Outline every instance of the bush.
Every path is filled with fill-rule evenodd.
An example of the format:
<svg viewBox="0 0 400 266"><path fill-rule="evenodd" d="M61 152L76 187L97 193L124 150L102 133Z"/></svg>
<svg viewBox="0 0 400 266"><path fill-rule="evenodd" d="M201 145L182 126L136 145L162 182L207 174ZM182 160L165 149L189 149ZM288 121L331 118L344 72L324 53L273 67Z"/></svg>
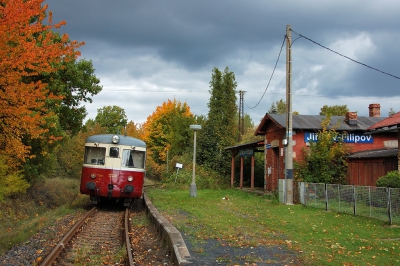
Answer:
<svg viewBox="0 0 400 266"><path fill-rule="evenodd" d="M396 188L400 188L400 175L399 171L395 170L396 171L391 171L386 174L386 175L381 177L377 180L376 185L378 187L385 187Z"/></svg>
<svg viewBox="0 0 400 266"><path fill-rule="evenodd" d="M6 162L7 160L5 156L0 156L0 201L3 201L7 197L15 196L25 194L30 185L27 181L23 179L23 175L19 172L14 172L10 171L8 166Z"/></svg>
<svg viewBox="0 0 400 266"><path fill-rule="evenodd" d="M228 184L221 175L214 171L199 165L196 168L195 178L196 178L195 182L197 187L201 189L217 189L224 188L228 187ZM161 181L164 183L189 186L191 184L193 175L191 167L187 169L182 169L177 173L172 173L164 177Z"/></svg>
<svg viewBox="0 0 400 266"><path fill-rule="evenodd" d="M30 199L39 205L44 206L48 208L54 208L59 207L65 205L72 205L73 201L79 198L80 194L79 187L81 182L77 179L67 178L48 178L43 180L32 185L28 192Z"/></svg>

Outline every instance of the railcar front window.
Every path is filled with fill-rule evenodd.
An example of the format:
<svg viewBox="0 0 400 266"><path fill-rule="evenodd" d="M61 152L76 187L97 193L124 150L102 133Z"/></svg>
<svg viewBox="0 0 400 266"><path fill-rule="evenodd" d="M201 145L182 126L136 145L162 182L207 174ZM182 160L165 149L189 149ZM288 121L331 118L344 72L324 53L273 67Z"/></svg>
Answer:
<svg viewBox="0 0 400 266"><path fill-rule="evenodd" d="M85 148L84 163L87 164L104 165L104 160L106 152L106 148L98 147L90 147L86 146Z"/></svg>
<svg viewBox="0 0 400 266"><path fill-rule="evenodd" d="M119 154L119 148L117 147L111 147L109 152L109 156L111 157L118 158Z"/></svg>
<svg viewBox="0 0 400 266"><path fill-rule="evenodd" d="M140 151L124 149L122 155L122 166L127 167L142 168L143 170L144 166L145 151Z"/></svg>

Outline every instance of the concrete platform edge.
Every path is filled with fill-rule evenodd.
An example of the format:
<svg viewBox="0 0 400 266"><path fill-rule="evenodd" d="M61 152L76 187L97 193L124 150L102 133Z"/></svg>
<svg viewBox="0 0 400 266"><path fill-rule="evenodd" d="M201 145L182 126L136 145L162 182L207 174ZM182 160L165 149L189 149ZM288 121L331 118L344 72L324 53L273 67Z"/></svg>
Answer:
<svg viewBox="0 0 400 266"><path fill-rule="evenodd" d="M191 264L190 260L191 258L190 254L180 232L164 217L158 211L154 206L148 196L144 192L144 200L147 212L149 215L151 221L156 227L161 237L165 240L168 245L169 249L172 253L174 263L177 265L186 265Z"/></svg>

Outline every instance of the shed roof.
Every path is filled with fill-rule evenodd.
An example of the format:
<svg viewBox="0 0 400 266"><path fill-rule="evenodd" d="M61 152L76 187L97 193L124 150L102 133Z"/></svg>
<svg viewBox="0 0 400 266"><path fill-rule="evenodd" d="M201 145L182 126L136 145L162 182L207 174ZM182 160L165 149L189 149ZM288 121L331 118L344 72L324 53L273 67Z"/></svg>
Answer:
<svg viewBox="0 0 400 266"><path fill-rule="evenodd" d="M398 153L398 149L396 148L389 148L391 149L387 149L369 150L356 152L351 154L346 157L350 159L367 158L376 158L393 157L397 157Z"/></svg>
<svg viewBox="0 0 400 266"><path fill-rule="evenodd" d="M385 118L381 117L358 116L356 125L349 125L345 120L345 116L331 116L330 126L331 128L335 127L336 130L341 131L365 131L371 126L379 122ZM292 115L292 129L309 130L318 130L322 129L321 123L327 116L315 115ZM263 135L270 124L271 123L275 123L279 127L286 128L286 114L269 114L267 113L262 120L256 130L255 135Z"/></svg>
<svg viewBox="0 0 400 266"><path fill-rule="evenodd" d="M252 142L248 143L240 144L233 146L224 148L226 149L224 150L229 150L233 151L238 150L245 148L251 148L256 149L256 148L264 145L264 140L259 140L257 141Z"/></svg>

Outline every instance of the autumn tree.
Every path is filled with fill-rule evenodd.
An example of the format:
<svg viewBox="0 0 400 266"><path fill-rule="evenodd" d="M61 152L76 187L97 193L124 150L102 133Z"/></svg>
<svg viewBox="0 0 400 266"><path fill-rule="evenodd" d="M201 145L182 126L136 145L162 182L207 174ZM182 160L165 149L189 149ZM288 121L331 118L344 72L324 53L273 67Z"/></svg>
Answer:
<svg viewBox="0 0 400 266"><path fill-rule="evenodd" d="M127 124L127 117L124 109L120 107L113 105L115 106L107 106L98 109L98 113L95 118L94 122L99 124L103 127L106 128L107 132L105 133L110 133L114 134L118 133L121 134L123 130L123 129Z"/></svg>
<svg viewBox="0 0 400 266"><path fill-rule="evenodd" d="M350 148L341 139L337 137L339 133L333 128L328 128L330 121L330 117L329 115L322 121L322 130L317 133L317 141L311 142L308 148L303 149L303 158L301 161L295 162L295 176L298 181L317 183L345 184L346 180L347 165L346 158L350 151Z"/></svg>
<svg viewBox="0 0 400 266"><path fill-rule="evenodd" d="M230 155L224 148L234 145L236 141L238 128L237 127L236 116L237 112L236 99L236 89L237 85L234 73L230 71L227 66L222 73L217 67L212 70L212 75L210 83L210 99L208 103L209 110L207 119L204 124L203 129L199 131L199 151L198 153L199 163L208 165L212 169L218 171L223 174L229 171L229 161Z"/></svg>
<svg viewBox="0 0 400 266"><path fill-rule="evenodd" d="M59 70L63 63L76 58L79 54L76 49L83 45L74 41L69 41L68 35L57 36L52 30L61 27L64 23L53 24L50 12L47 24L42 23L46 16L47 5L42 6L43 0L4 0L0 6L0 118L0 153L6 156L7 162L11 168L17 168L29 155L31 147L23 143L23 138L38 139L51 142L57 140L57 137L51 135L44 136L49 130L45 125L52 127L56 124L46 123L54 118L54 113L50 112L45 104L49 101L57 102L62 99L62 95L57 96L50 92L45 82L40 78L43 73L53 73ZM59 41L55 41L58 37Z"/></svg>
<svg viewBox="0 0 400 266"><path fill-rule="evenodd" d="M173 101L169 100L165 102L160 106L158 106L154 112L149 116L143 126L144 131L143 138L151 152L151 155L154 161L159 164L166 162L167 156L167 151L171 157L175 155L181 155L189 146L191 139L192 133L190 129L190 124L193 124L195 120L187 103L182 103L174 99Z"/></svg>
<svg viewBox="0 0 400 266"><path fill-rule="evenodd" d="M126 127L123 132L123 134L140 139L142 139L144 134L144 132L143 125L139 123L134 123L134 121L130 121L126 126Z"/></svg>
<svg viewBox="0 0 400 266"><path fill-rule="evenodd" d="M348 105L333 105L331 106L325 105L319 110L321 110L319 114L321 115L340 116L345 116L346 114L349 110L347 106Z"/></svg>

